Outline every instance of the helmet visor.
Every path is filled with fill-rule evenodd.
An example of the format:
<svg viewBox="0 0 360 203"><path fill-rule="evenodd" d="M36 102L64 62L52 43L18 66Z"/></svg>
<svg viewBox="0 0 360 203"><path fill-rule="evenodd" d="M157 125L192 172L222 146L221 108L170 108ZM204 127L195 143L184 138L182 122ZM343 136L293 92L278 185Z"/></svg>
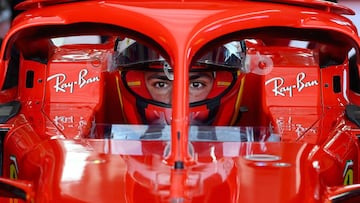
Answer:
<svg viewBox="0 0 360 203"><path fill-rule="evenodd" d="M116 50L116 56L115 60L117 67L128 67L135 66L141 64L147 64L161 61L165 61L164 57L161 56L159 52L136 41L132 39L126 38L125 39L117 41Z"/></svg>
<svg viewBox="0 0 360 203"><path fill-rule="evenodd" d="M246 46L244 41L234 41L227 43L212 50L201 56L196 62L198 64L209 65L217 67L236 69L240 70L242 72L249 72L245 69L245 65Z"/></svg>

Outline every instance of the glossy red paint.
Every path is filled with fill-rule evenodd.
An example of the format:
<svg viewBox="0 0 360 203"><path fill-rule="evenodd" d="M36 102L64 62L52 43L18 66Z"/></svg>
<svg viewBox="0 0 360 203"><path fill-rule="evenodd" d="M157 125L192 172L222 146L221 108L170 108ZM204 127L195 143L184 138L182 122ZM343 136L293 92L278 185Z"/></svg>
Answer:
<svg viewBox="0 0 360 203"><path fill-rule="evenodd" d="M250 1L130 1L40 1L28 0L17 7L26 10L15 19L1 46L0 57L1 73L0 112L1 163L0 194L2 202L244 202L351 202L359 199L359 138L360 134L359 117L360 96L359 77L360 41L355 25L341 14L352 15L352 10L338 4L316 0ZM122 76L114 65L118 36L135 39L159 50L173 68L174 84L171 125L156 130L162 137L143 139L151 125L135 125L127 122L124 113L124 108L119 85ZM239 112L227 112L230 117L241 113L241 119L231 126L195 126L190 123L189 108L189 68L198 54L214 46L234 40L244 40L247 46L245 65L247 70L238 99L230 104L239 107ZM83 42L58 45L51 38L87 35L106 37L105 41L95 43ZM201 131L215 133L215 138L199 138ZM136 99L130 97L128 103L136 103Z"/></svg>

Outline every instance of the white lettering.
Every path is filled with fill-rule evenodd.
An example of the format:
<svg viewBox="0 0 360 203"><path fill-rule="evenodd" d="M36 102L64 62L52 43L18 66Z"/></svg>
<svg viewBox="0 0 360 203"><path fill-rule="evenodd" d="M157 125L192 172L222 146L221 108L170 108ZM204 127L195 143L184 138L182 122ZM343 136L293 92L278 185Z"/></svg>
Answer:
<svg viewBox="0 0 360 203"><path fill-rule="evenodd" d="M288 94L289 97L293 97L293 93L295 89L298 92L300 92L307 88L320 85L319 84L318 80L306 81L305 82L306 74L303 72L297 74L296 79L296 84L291 85L287 86L284 86L285 81L284 78L280 77L275 77L270 79L265 82L265 86L271 83L273 84L273 87L272 92L274 92L274 96L285 96Z"/></svg>
<svg viewBox="0 0 360 203"><path fill-rule="evenodd" d="M87 78L86 76L88 75L88 71L87 69L84 69L80 70L77 81L70 81L66 82L66 80L67 76L63 73L55 74L47 78L47 81L53 80L54 79L55 80L55 84L53 87L55 90L55 92L67 92L67 90L71 93L72 93L74 92L74 88L76 85L80 88L82 88L89 84L100 81L100 79L98 76Z"/></svg>
<svg viewBox="0 0 360 203"><path fill-rule="evenodd" d="M283 117L279 117L277 118L276 119L276 123L280 134L282 134L286 131L287 132L295 132L297 136L297 138L308 132L308 133L317 134L317 127L315 126L303 127L305 126L301 123L294 123L292 117L288 117L287 120Z"/></svg>

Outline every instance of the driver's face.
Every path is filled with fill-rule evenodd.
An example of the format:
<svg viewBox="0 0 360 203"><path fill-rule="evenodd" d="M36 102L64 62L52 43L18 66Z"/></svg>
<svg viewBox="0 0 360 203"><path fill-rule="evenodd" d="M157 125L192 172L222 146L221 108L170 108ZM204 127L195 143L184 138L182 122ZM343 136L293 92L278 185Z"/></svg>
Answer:
<svg viewBox="0 0 360 203"><path fill-rule="evenodd" d="M166 77L165 73L159 72L145 72L145 80L146 86L151 95L154 100L168 104L171 104L172 95L173 87L173 82ZM200 101L206 99L209 93L213 86L213 80L214 80L212 72L196 72L190 73L189 84L189 97L190 103Z"/></svg>

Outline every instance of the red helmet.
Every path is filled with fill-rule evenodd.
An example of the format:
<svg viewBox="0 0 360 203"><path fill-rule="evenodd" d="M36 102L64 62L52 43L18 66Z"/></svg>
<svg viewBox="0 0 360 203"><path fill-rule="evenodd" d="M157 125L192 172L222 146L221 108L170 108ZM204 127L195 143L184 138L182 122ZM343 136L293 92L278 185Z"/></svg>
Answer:
<svg viewBox="0 0 360 203"><path fill-rule="evenodd" d="M173 73L172 68L166 60L157 51L134 40L126 38L118 41L116 48L116 65L119 69L120 75L118 83L118 88L121 107L124 118L127 123L136 124L170 124L172 108L171 100ZM247 71L245 69L244 60L246 47L244 41L232 41L232 42L221 45L199 57L191 64L189 76L190 124L197 125L232 125L239 119L243 82L243 77Z"/></svg>

